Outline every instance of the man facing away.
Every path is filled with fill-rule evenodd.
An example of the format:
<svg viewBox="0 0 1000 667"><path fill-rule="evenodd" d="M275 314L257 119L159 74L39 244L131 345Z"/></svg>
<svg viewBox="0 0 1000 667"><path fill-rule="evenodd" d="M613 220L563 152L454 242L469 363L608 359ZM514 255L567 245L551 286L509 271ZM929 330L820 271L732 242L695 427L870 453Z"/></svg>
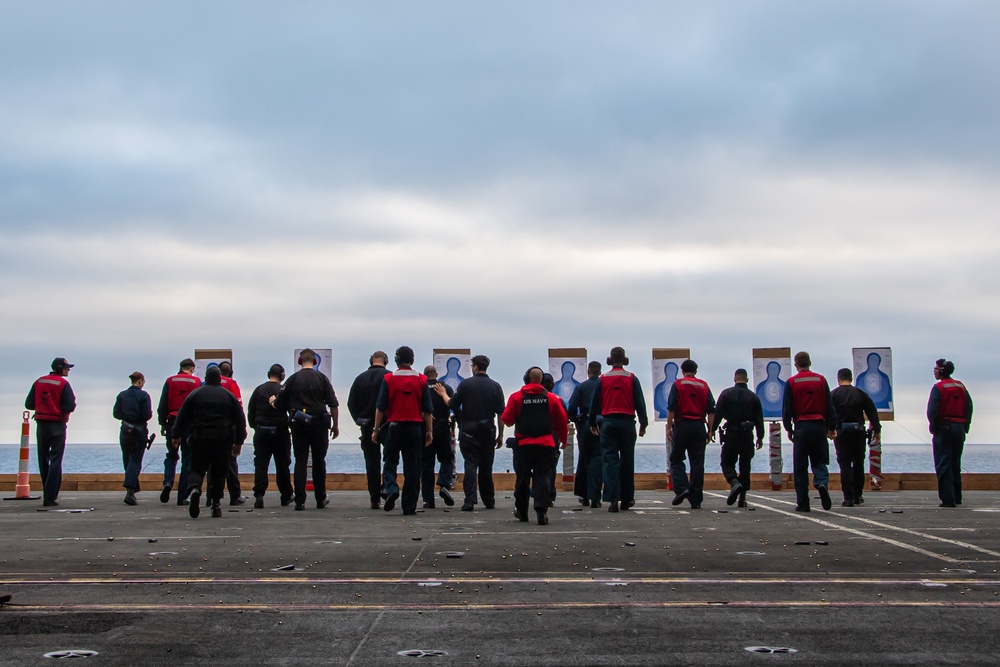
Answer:
<svg viewBox="0 0 1000 667"><path fill-rule="evenodd" d="M603 484L601 460L599 448L599 437L593 434L589 427L589 413L593 400L593 395L600 382L601 362L593 361L588 364L588 379L576 386L571 395L567 410L569 418L577 426L577 439L579 451L574 483L574 494L580 498L583 506L601 507L601 491Z"/></svg>
<svg viewBox="0 0 1000 667"><path fill-rule="evenodd" d="M829 440L835 437L835 414L827 381L823 376L811 371L811 358L807 352L801 351L794 356L794 363L797 373L787 380L783 400L782 416L784 428L793 444L793 476L797 502L796 511L810 512L809 487L809 470L811 466L813 476L813 482L820 495L823 510L831 510L832 503L828 489Z"/></svg>
<svg viewBox="0 0 1000 667"><path fill-rule="evenodd" d="M191 466L188 482L191 493L189 507L190 517L195 518L199 517L201 488L205 475L209 474L207 493L213 517L218 518L222 516L220 501L224 492L226 472L229 458L238 455L247 435L245 418L239 401L226 389L221 386L221 371L216 365L206 370L206 384L192 392L182 404L173 424L173 434L176 448L180 446L180 439L185 438L191 443Z"/></svg>
<svg viewBox="0 0 1000 667"><path fill-rule="evenodd" d="M191 358L185 358L179 364L179 372L165 380L158 404L157 413L158 421L161 427L161 434L165 436L167 449L164 465L163 488L159 499L163 503L168 502L171 490L175 482L177 463L180 459L180 476L177 482L178 490L177 505L184 505L188 504L188 476L190 469L190 446L185 437L175 438L172 431L174 421L178 412L186 397L201 385L201 380L194 376L195 363Z"/></svg>
<svg viewBox="0 0 1000 667"><path fill-rule="evenodd" d="M763 447L764 425L762 404L756 393L748 388L748 372L740 367L734 374L734 386L722 391L717 401L711 439L715 437L715 430L720 431L721 457L721 468L726 481L731 485L727 501L728 506L738 501L738 507L746 507L746 493L750 488L751 462L755 452ZM756 446L754 442L754 431L756 431Z"/></svg>
<svg viewBox="0 0 1000 667"><path fill-rule="evenodd" d="M834 441L837 461L840 468L843 497L842 506L851 507L863 503L863 493L865 482L864 468L867 437L865 422L866 416L871 426L873 433L873 442L878 443L880 439L881 425L876 407L872 399L866 392L852 384L853 376L851 369L841 368L838 372L838 386L830 393L836 417L836 437Z"/></svg>
<svg viewBox="0 0 1000 667"><path fill-rule="evenodd" d="M551 479L555 458L553 454L561 443L564 448L568 437L568 419L561 399L554 393L548 391L541 385L543 373L538 367L528 370L526 385L510 396L502 415L503 424L514 427L518 455L515 467L515 515L519 521L528 522L527 510L530 490L534 489L534 505L538 525L548 524L547 510L550 505Z"/></svg>
<svg viewBox="0 0 1000 667"><path fill-rule="evenodd" d="M368 369L357 376L353 382L348 396L347 405L351 417L360 430L360 444L365 462L367 486L370 498L371 509L379 510L382 482L381 477L382 459L380 442L372 437L374 426L377 399L384 377L387 373L388 355L383 351L377 350L370 356Z"/></svg>
<svg viewBox="0 0 1000 667"><path fill-rule="evenodd" d="M120 439L125 475L123 485L126 490L124 503L131 506L138 505L135 495L139 490L139 476L142 466L142 460L148 444L148 422L152 417L151 398L144 390L145 378L141 372L136 371L129 375L131 385L117 395L112 413L114 418L121 421Z"/></svg>
<svg viewBox="0 0 1000 667"><path fill-rule="evenodd" d="M43 490L43 506L58 506L57 500L61 485L63 456L65 451L67 423L70 415L76 408L76 400L72 388L66 379L73 365L64 358L58 357L52 361L50 373L39 378L33 383L25 400L25 409L34 411L36 426L37 456Z"/></svg>
<svg viewBox="0 0 1000 667"><path fill-rule="evenodd" d="M285 375L284 368L279 364L273 364L267 372L268 380L255 388L247 404L247 419L249 426L255 430L253 441L254 453L254 479L253 494L255 498L254 508L259 509L264 508L264 498L269 482L269 467L272 457L275 463L276 481L280 495L281 507L290 504L294 496L294 489L290 478L291 444L287 414L276 409L271 404L270 399L280 391Z"/></svg>
<svg viewBox="0 0 1000 667"><path fill-rule="evenodd" d="M314 490L317 509L323 509L330 503L326 491L326 458L330 438L336 439L339 434L339 403L329 379L315 368L316 356L313 350L306 348L299 353L298 362L300 369L289 378L270 402L275 409L290 414L292 443L295 461L294 466L295 511L303 511L306 498L306 483L308 461L311 453Z"/></svg>
<svg viewBox="0 0 1000 667"><path fill-rule="evenodd" d="M667 402L668 411L666 429L668 441L671 445L669 460L675 495L672 504L676 506L688 499L692 509L700 509L703 499L705 450L713 427L715 401L708 384L696 376L698 365L690 358L681 363L682 376L671 386ZM685 455L690 462L690 480L685 469Z"/></svg>
<svg viewBox="0 0 1000 667"><path fill-rule="evenodd" d="M242 497L242 492L239 477L239 468L237 456L232 456L229 462L226 473L226 485L229 491L230 499L230 505L245 505L246 499ZM231 392L242 408L243 403L240 388L237 382L233 377L233 367L230 361L222 361L218 366L221 373L221 386Z"/></svg>
<svg viewBox="0 0 1000 667"><path fill-rule="evenodd" d="M600 448L603 465L604 500L610 503L608 512L619 512L619 502L625 510L635 504L634 467L636 437L636 417L639 424L638 437L644 436L648 422L644 397L638 378L623 368L630 362L622 347L613 347L607 359L610 370L602 375L595 393L589 413L589 422L592 433L599 436Z"/></svg>
<svg viewBox="0 0 1000 667"><path fill-rule="evenodd" d="M433 425L431 446L422 449L422 466L421 489L424 509L435 508L434 488L435 484L434 468L436 459L439 464L439 473L437 477L438 493L447 506L454 506L454 501L449 488L453 482L455 471L455 463L451 443L454 427L448 402L454 394L454 390L448 384L440 383L444 386L447 397L443 398L435 391L431 392ZM424 374L427 379L428 387L433 388L438 382L438 371L432 364L424 368Z"/></svg>
<svg viewBox="0 0 1000 667"><path fill-rule="evenodd" d="M927 406L927 416L932 437L933 454L938 483L938 491L941 507L954 507L962 502L961 460L965 439L971 425L973 409L972 399L964 384L951 377L955 369L954 362L943 359L937 359L934 370L934 378L939 381L932 387Z"/></svg>
<svg viewBox="0 0 1000 667"><path fill-rule="evenodd" d="M475 355L471 360L473 375L460 383L448 403L455 415L459 426L459 446L464 460L463 491L465 497L461 511L473 511L477 501L477 491L486 509L495 509L495 489L493 479L493 467L495 451L503 445L503 423L500 418L505 406L502 388L486 374L491 360L486 355ZM433 388L442 399L448 397L441 382Z"/></svg>
<svg viewBox="0 0 1000 667"><path fill-rule="evenodd" d="M403 465L402 514L415 515L420 489L422 450L430 446L432 439L432 403L425 375L413 370L414 353L411 347L401 346L395 353L396 371L385 375L376 404L373 441L377 442L378 432L383 422L389 424L384 445L383 490L386 500L383 509L387 512L392 510L400 496L397 473L401 456Z"/></svg>

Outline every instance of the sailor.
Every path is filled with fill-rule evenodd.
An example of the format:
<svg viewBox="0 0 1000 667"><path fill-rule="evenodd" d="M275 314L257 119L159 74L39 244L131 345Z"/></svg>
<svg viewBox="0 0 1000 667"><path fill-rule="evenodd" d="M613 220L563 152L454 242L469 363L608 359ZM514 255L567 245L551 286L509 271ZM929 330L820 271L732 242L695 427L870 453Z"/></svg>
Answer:
<svg viewBox="0 0 1000 667"><path fill-rule="evenodd" d="M65 451L67 423L70 415L76 408L76 400L72 388L66 379L73 365L64 358L58 357L51 362L51 373L41 377L32 384L24 404L27 410L33 410L36 423L37 457L43 489L43 506L58 506L57 500L61 485L63 456Z"/></svg>
<svg viewBox="0 0 1000 667"><path fill-rule="evenodd" d="M139 480L144 452L151 441L148 432L148 422L152 417L151 398L144 390L145 378L141 372L136 371L128 376L131 382L130 386L118 394L113 409L113 418L121 420L120 439L125 476L123 485L126 490L124 503L133 506L137 504L136 494L140 489Z"/></svg>
<svg viewBox="0 0 1000 667"><path fill-rule="evenodd" d="M220 501L224 491L225 479L229 457L238 456L247 435L246 422L242 408L234 395L220 385L221 373L217 366L210 366L206 372L206 384L192 392L181 405L173 424L174 447L179 447L181 438L189 440L191 451L191 468L188 479L188 486L191 490L189 513L192 518L199 517L201 488L207 472L209 476L207 492L213 517L222 517Z"/></svg>
<svg viewBox="0 0 1000 667"><path fill-rule="evenodd" d="M422 467L421 488L424 509L435 508L435 496L434 492L435 482L434 468L436 459L439 464L439 471L436 481L439 488L438 494L447 506L454 506L454 501L449 488L453 482L455 471L455 463L451 443L454 430L454 424L448 402L455 392L449 384L441 383L445 389L446 397L442 398L435 390L431 392L433 411L432 441L430 446L422 449ZM438 371L433 365L427 365L424 370L429 389L438 384Z"/></svg>
<svg viewBox="0 0 1000 667"><path fill-rule="evenodd" d="M592 433L599 436L600 448L603 465L603 500L610 503L608 512L619 512L619 505L626 510L635 503L634 470L636 435L636 417L639 425L638 436L642 437L645 433L648 421L644 396L638 378L622 368L630 362L622 347L613 347L607 359L611 370L602 374L589 411L589 422Z"/></svg>
<svg viewBox="0 0 1000 667"><path fill-rule="evenodd" d="M794 356L794 363L797 373L787 380L784 393L782 409L782 422L793 445L793 477L797 503L795 511L810 512L809 487L809 469L812 469L814 486L819 493L823 510L831 510L832 503L828 489L829 439L835 438L835 414L827 381L823 376L811 371L811 358L807 352L801 351Z"/></svg>
<svg viewBox="0 0 1000 667"><path fill-rule="evenodd" d="M162 389L157 410L158 421L161 427L161 433L166 439L167 452L164 462L163 488L160 497L162 503L167 503L175 480L177 463L180 459L181 468L179 478L177 482L178 490L177 505L187 505L187 481L190 468L190 446L184 437L178 439L173 436L172 429L174 420L185 398L201 385L201 380L194 376L195 363L191 358L185 358L179 364L179 372L167 378Z"/></svg>
<svg viewBox="0 0 1000 667"><path fill-rule="evenodd" d="M501 418L506 427L513 426L517 443L517 454L515 468L515 518L526 523L530 491L534 492L534 506L538 525L546 525L548 521L547 509L551 506L550 493L552 470L556 458L553 454L560 446L565 447L568 439L568 419L561 399L555 393L547 391L541 384L543 376L541 369L533 366L525 375L525 385L509 397Z"/></svg>
<svg viewBox="0 0 1000 667"><path fill-rule="evenodd" d="M458 423L459 445L464 461L463 487L464 499L461 511L473 511L477 502L477 493L486 509L495 509L495 488L493 478L494 451L503 445L503 424L500 417L504 409L503 391L499 384L490 378L487 373L490 363L489 357L480 354L471 357L472 376L462 381L448 403ZM440 396L446 399L446 392L440 381L433 389Z"/></svg>
<svg viewBox="0 0 1000 667"><path fill-rule="evenodd" d="M878 444L880 440L881 426L877 410L872 398L865 391L852 385L853 377L852 369L842 368L838 371L838 387L831 392L831 398L836 416L836 437L834 441L837 461L840 468L841 485L844 498L841 506L850 507L864 503L863 494L865 482L864 462L867 442L866 416L871 428L873 443Z"/></svg>
<svg viewBox="0 0 1000 667"><path fill-rule="evenodd" d="M703 500L705 448L713 431L715 400L707 383L696 376L699 365L688 358L681 365L682 376L671 386L667 402L668 412L666 426L667 437L670 448L669 461L675 494L671 504L677 506L687 499L692 509L700 509ZM685 469L685 455L690 462L690 480Z"/></svg>
<svg viewBox="0 0 1000 667"><path fill-rule="evenodd" d="M740 367L734 373L734 386L722 391L717 401L711 439L715 440L715 431L720 432L721 456L721 470L730 487L727 504L731 505L738 501L738 507L746 507L746 493L750 488L750 478L751 462L755 452L763 447L764 426L762 404L756 393L748 388L748 372ZM753 439L756 429L756 447Z"/></svg>
<svg viewBox="0 0 1000 667"><path fill-rule="evenodd" d="M953 362L943 359L937 359L933 375L938 382L932 387L927 406L927 416L932 437L933 454L938 482L938 491L941 507L954 507L962 503L961 460L965 439L971 425L973 409L972 399L964 384L952 378L955 367Z"/></svg>
<svg viewBox="0 0 1000 667"><path fill-rule="evenodd" d="M383 493L386 499L383 510L391 512L400 496L397 474L401 456L403 466L402 511L403 515L415 515L420 488L422 449L432 444L432 405L426 377L412 369L414 353L411 347L401 346L395 353L396 371L385 375L376 403L373 442L377 442L378 432L383 423L389 424L384 444Z"/></svg>
<svg viewBox="0 0 1000 667"><path fill-rule="evenodd" d="M239 478L239 467L238 460L234 455L229 462L226 473L226 484L230 497L230 505L235 506L245 504L246 500L242 495L241 484ZM243 403L240 388L237 382L233 377L233 367L231 361L221 361L218 366L222 375L221 386L231 392L242 407Z"/></svg>
<svg viewBox="0 0 1000 667"><path fill-rule="evenodd" d="M272 364L267 373L268 380L255 388L248 402L247 409L247 417L248 425L255 430L253 439L254 455L254 479L253 494L255 499L254 509L264 508L264 497L268 487L270 461L274 459L276 480L280 495L280 503L283 507L290 504L294 496L294 491L290 476L291 446L287 414L275 409L270 403L270 398L278 393L285 376L284 368L279 364Z"/></svg>
<svg viewBox="0 0 1000 667"><path fill-rule="evenodd" d="M276 395L269 400L274 409L290 414L292 443L295 461L294 466L295 511L303 511L306 498L307 467L310 455L312 459L312 475L317 509L323 509L330 503L326 490L326 459L330 438L336 439L339 434L339 404L330 380L315 368L316 354L311 348L305 348L299 353L298 362L300 369L289 378Z"/></svg>
<svg viewBox="0 0 1000 667"><path fill-rule="evenodd" d="M380 509L381 479L381 469L382 463L380 443L372 438L377 397L385 375L389 372L387 368L388 356L384 351L378 350L370 356L368 369L357 376L352 384L347 401L348 409L353 420L360 429L360 446L364 455L367 483L371 509Z"/></svg>
<svg viewBox="0 0 1000 667"><path fill-rule="evenodd" d="M588 364L588 379L576 386L571 395L567 411L569 418L576 426L578 454L574 485L574 494L579 497L583 506L601 507L601 489L603 484L599 446L599 437L594 435L589 428L589 412L593 399L593 395L600 382L601 362L593 361Z"/></svg>

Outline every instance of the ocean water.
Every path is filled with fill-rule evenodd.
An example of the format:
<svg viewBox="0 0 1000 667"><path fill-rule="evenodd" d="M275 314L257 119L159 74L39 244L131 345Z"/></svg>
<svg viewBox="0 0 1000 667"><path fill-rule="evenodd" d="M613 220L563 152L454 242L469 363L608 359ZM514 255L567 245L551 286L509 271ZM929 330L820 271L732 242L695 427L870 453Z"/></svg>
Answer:
<svg viewBox="0 0 1000 667"><path fill-rule="evenodd" d="M65 473L117 473L123 471L120 447L116 444L68 444L64 458L63 469ZM883 472L890 473L912 472L934 473L931 445L895 444L883 444L882 461ZM1000 473L1000 444L970 444L965 447L962 463L963 472L976 473ZM364 460L359 444L331 444L327 459L328 471L334 473L364 473ZM636 450L636 472L649 473L661 473L666 471L666 447L662 444L638 444ZM0 474L16 473L18 468L19 445L0 445ZM145 455L143 471L150 473L161 471L166 447L158 440ZM512 472L511 449L504 448L497 451L494 470L498 472ZM719 464L719 446L711 443L706 452L706 472L713 473L721 472ZM248 474L253 471L253 448L248 441L239 457L240 471ZM754 456L752 468L753 472L770 472L767 445ZM783 472L791 472L792 460L790 443L783 444ZM34 442L30 448L30 471L35 474L38 470ZM831 445L831 471L838 471L834 451ZM458 470L462 470L462 456L457 452ZM562 471L562 459L558 468Z"/></svg>

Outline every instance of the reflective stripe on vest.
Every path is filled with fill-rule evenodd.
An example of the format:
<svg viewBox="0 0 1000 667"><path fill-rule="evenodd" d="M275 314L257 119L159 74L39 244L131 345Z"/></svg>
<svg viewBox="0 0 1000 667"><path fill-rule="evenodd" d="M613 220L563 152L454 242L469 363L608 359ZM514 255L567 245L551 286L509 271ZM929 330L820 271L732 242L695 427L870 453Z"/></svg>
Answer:
<svg viewBox="0 0 1000 667"><path fill-rule="evenodd" d="M940 392L940 402L938 412L938 416L940 420L956 423L966 423L967 391L962 383L951 379L941 380L937 385Z"/></svg>
<svg viewBox="0 0 1000 667"><path fill-rule="evenodd" d="M803 371L788 380L786 387L792 389L793 403L793 416L795 420L804 421L826 421L827 402L823 376L807 371Z"/></svg>
<svg viewBox="0 0 1000 667"><path fill-rule="evenodd" d="M408 369L401 369L384 375L384 379L388 390L388 406L386 414L386 422L423 422L422 403L423 389L426 384L426 377L418 372Z"/></svg>
<svg viewBox="0 0 1000 667"><path fill-rule="evenodd" d="M678 399L677 410L679 419L700 421L705 419L709 390L707 383L699 379L691 377L686 377L677 380L675 384Z"/></svg>
<svg viewBox="0 0 1000 667"><path fill-rule="evenodd" d="M635 415L635 406L633 392L633 373L621 369L615 369L602 375L600 379L602 415Z"/></svg>
<svg viewBox="0 0 1000 667"><path fill-rule="evenodd" d="M68 415L64 415L61 409L62 394L67 383L65 379L60 376L49 375L38 379L34 386L35 411L34 420L39 421L68 421Z"/></svg>

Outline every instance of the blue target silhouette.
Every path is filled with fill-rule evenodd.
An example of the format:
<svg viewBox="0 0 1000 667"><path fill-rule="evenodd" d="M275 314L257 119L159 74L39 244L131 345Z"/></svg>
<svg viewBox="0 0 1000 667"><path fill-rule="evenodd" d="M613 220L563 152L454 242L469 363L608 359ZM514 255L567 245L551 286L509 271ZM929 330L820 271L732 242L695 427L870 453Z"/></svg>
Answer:
<svg viewBox="0 0 1000 667"><path fill-rule="evenodd" d="M461 366L461 362L459 358L455 357L449 357L446 362L446 374L441 378L441 382L452 388L453 390L457 390L459 383L465 379L458 373Z"/></svg>
<svg viewBox="0 0 1000 667"><path fill-rule="evenodd" d="M564 403L568 402L575 388L581 383L573 377L576 369L575 363L571 361L564 361L561 367L561 377L556 383L554 388L557 395L562 399Z"/></svg>
<svg viewBox="0 0 1000 667"><path fill-rule="evenodd" d="M659 419L666 419L668 411L668 399L671 388L678 377L679 367L675 362L671 361L665 364L663 369L665 377L663 381L656 386L654 393L654 408Z"/></svg>
<svg viewBox="0 0 1000 667"><path fill-rule="evenodd" d="M764 418L780 418L782 414L782 406L785 387L786 382L780 378L781 364L776 361L769 361L766 370L767 378L757 385L755 391L762 404Z"/></svg>
<svg viewBox="0 0 1000 667"><path fill-rule="evenodd" d="M856 382L856 386L866 392L872 399L877 409L889 411L892 400L892 391L891 382L887 374L880 370L882 358L878 353L872 352L867 357L867 369L858 375Z"/></svg>

